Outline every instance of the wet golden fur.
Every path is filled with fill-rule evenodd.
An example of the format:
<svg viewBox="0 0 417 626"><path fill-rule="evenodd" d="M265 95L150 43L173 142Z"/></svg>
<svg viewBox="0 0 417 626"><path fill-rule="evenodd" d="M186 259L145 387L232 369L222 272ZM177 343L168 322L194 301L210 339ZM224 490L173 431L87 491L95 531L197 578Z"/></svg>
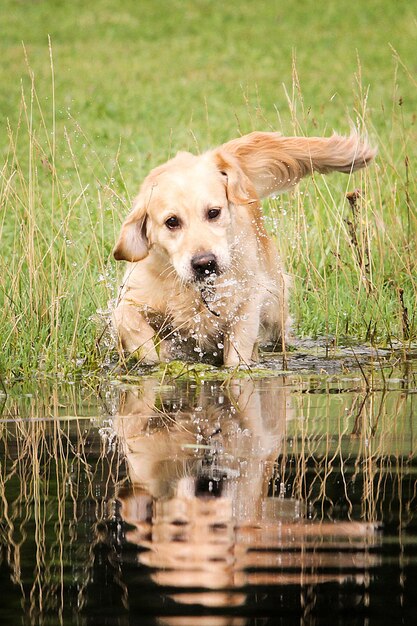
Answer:
<svg viewBox="0 0 417 626"><path fill-rule="evenodd" d="M206 352L222 353L225 366L250 363L255 356L258 340L279 341L288 322L288 279L285 274L274 243L265 230L260 199L291 188L303 177L315 171L322 173L337 171L348 173L365 166L375 155L375 151L355 134L345 138L335 134L329 138L284 137L272 132L254 132L197 156L183 151L166 163L154 169L145 180L123 225L113 253L116 259L129 261L113 318L121 347L149 364L168 357L166 339L174 335L201 355ZM217 272L205 280L197 280L193 268L194 260L205 253L215 260ZM172 219L179 225L171 228Z"/></svg>

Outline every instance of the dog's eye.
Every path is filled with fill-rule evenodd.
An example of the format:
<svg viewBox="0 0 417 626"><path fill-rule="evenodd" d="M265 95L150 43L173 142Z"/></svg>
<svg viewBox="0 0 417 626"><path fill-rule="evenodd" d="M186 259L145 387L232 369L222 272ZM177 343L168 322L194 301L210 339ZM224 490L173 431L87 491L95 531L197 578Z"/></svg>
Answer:
<svg viewBox="0 0 417 626"><path fill-rule="evenodd" d="M221 209L217 208L211 208L213 209L209 209L207 213L207 216L209 220L213 220L217 218L220 214L221 213Z"/></svg>
<svg viewBox="0 0 417 626"><path fill-rule="evenodd" d="M165 225L166 225L168 229L172 230L176 229L180 227L180 223L179 219L175 216L172 216L165 221Z"/></svg>

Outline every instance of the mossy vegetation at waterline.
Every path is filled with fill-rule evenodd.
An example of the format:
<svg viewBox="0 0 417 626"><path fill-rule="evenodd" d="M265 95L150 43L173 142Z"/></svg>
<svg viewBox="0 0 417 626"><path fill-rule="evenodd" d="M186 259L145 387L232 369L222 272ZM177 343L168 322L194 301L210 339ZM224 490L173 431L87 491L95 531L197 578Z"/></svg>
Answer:
<svg viewBox="0 0 417 626"><path fill-rule="evenodd" d="M1 162L0 167L0 377L27 376L34 372L65 373L99 368L113 348L104 329L121 274L110 254L121 222L140 183L148 170L181 149L202 150L250 130L277 130L285 134L327 135L334 130L348 133L351 122L378 146L379 152L375 165L350 177L340 175L303 181L297 191L264 202L266 220L294 282L291 303L295 335L345 337L379 346L402 345L406 353L416 339L417 251L416 167L417 83L412 64L416 45L412 9L408 3L373 2L329 5L319 13L294 2L284 16L272 2L242 5L234 0L219 8L206 0L169 3L162 12L151 1L123 3L123 10L100 0L92 8L78 3L16 3L6 0L2 18L0 45L3 60L0 85Z"/></svg>

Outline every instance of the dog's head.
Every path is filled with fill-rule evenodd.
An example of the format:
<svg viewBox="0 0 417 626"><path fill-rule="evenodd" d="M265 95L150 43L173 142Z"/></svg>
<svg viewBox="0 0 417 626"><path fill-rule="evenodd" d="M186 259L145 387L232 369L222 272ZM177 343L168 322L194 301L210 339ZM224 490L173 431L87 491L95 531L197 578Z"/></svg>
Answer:
<svg viewBox="0 0 417 626"><path fill-rule="evenodd" d="M237 232L232 223L240 223L240 238L245 239L244 223L259 240L265 235L262 219L260 198L291 188L304 176L314 171L326 173L334 170L350 174L353 170L366 166L377 152L365 141L361 142L355 133L346 138L335 134L329 138L282 137L276 132L254 132L198 156L183 151L163 165L154 169L145 180L131 212L123 224L120 236L114 250L116 260L139 261L146 257L150 247L165 256L183 282L197 282L226 271L231 265L231 244Z"/></svg>
<svg viewBox="0 0 417 626"><path fill-rule="evenodd" d="M145 180L129 214L122 227L119 239L114 250L114 255L117 260L139 261L147 256L150 246L165 256L183 282L198 282L227 271L231 263L231 244L233 236L233 207L245 205L255 212L259 202L255 189L233 156L218 150L197 156L183 151L163 165L154 169Z"/></svg>

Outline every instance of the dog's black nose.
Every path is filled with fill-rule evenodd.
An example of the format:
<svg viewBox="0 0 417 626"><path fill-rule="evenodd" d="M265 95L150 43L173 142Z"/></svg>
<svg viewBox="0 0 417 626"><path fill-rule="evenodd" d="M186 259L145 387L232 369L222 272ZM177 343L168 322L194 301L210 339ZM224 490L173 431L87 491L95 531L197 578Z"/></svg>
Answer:
<svg viewBox="0 0 417 626"><path fill-rule="evenodd" d="M213 274L218 274L218 267L216 258L214 254L206 252L197 254L192 258L191 263L192 268L197 279L200 280L205 278Z"/></svg>

